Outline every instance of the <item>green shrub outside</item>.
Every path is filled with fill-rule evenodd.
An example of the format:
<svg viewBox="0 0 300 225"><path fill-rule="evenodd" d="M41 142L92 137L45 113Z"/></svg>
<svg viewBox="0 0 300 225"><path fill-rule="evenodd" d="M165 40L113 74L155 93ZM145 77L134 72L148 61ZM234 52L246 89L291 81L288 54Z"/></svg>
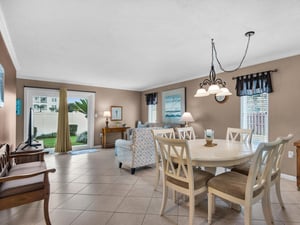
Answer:
<svg viewBox="0 0 300 225"><path fill-rule="evenodd" d="M76 136L78 125L76 124L70 124L69 127L70 132L70 136Z"/></svg>
<svg viewBox="0 0 300 225"><path fill-rule="evenodd" d="M44 144L44 148L54 148L56 143L56 137L50 137L44 138L40 138L40 135L39 138L35 138L38 140L42 140ZM70 137L72 145L73 146L77 145L81 145L83 144L76 141L77 137L78 136L72 136Z"/></svg>

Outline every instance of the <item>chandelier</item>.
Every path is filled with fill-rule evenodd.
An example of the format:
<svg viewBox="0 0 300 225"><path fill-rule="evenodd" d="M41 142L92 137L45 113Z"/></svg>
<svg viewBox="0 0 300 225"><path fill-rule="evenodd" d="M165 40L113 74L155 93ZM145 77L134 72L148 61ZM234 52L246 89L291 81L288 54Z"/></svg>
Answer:
<svg viewBox="0 0 300 225"><path fill-rule="evenodd" d="M227 96L232 95L232 94L226 86L226 82L219 78L217 78L216 73L214 67L214 58L216 59L220 69L224 72L233 72L238 70L242 65L247 54L248 48L250 41L250 37L254 35L255 33L254 31L250 31L245 33L245 36L249 38L248 39L245 51L240 63L239 64L235 69L231 70L225 70L221 64L219 59L217 53L214 41L215 40L211 39L211 56L212 54L211 62L211 69L208 78L204 79L200 84L200 88L199 88L194 96L195 97L203 97L207 96L211 94L215 94L217 96ZM204 86L208 85L209 85L207 92Z"/></svg>

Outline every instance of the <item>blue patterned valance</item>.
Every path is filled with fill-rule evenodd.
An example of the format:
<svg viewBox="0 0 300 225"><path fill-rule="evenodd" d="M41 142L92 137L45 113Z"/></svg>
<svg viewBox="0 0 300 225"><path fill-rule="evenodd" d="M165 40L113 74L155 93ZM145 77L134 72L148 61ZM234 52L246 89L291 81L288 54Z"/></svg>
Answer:
<svg viewBox="0 0 300 225"><path fill-rule="evenodd" d="M158 101L157 97L157 93L150 93L145 95L146 97L146 104L149 105L156 105Z"/></svg>
<svg viewBox="0 0 300 225"><path fill-rule="evenodd" d="M273 92L272 84L271 79L271 72L274 72L272 71L267 71L263 72L259 72L259 73L245 75L233 78L234 79L236 79L236 92L237 96L250 96L263 93L269 93Z"/></svg>

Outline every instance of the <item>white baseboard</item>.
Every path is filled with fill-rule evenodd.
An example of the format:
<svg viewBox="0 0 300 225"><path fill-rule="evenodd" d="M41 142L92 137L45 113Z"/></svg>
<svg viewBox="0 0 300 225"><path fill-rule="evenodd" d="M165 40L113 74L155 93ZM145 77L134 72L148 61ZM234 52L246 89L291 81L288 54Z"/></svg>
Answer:
<svg viewBox="0 0 300 225"><path fill-rule="evenodd" d="M286 174L281 173L281 178L282 178L292 181L296 181L296 176L293 176Z"/></svg>

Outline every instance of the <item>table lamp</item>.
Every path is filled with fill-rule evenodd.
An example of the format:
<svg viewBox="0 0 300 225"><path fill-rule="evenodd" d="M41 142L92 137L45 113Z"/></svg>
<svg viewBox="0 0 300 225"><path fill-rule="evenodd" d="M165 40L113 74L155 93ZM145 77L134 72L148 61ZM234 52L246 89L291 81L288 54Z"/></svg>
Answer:
<svg viewBox="0 0 300 225"><path fill-rule="evenodd" d="M103 116L104 117L106 118L106 128L108 128L108 118L112 117L111 116L111 112L109 111L104 111Z"/></svg>
<svg viewBox="0 0 300 225"><path fill-rule="evenodd" d="M190 112L184 112L182 116L181 117L180 121L184 121L185 123L185 127L188 127L189 126L189 122L194 122L194 120Z"/></svg>

